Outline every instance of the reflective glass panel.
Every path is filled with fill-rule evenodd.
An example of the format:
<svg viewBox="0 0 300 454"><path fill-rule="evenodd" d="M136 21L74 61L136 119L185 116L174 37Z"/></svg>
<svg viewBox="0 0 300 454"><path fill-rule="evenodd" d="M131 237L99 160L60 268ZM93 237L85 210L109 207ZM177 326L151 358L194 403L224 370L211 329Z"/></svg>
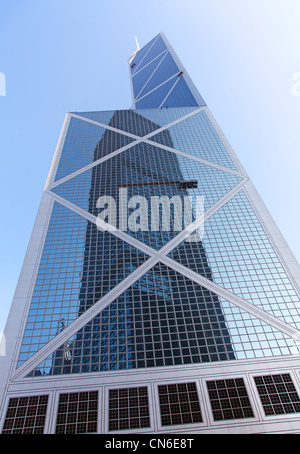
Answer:
<svg viewBox="0 0 300 454"><path fill-rule="evenodd" d="M56 181L89 164L126 145L134 141L132 138L101 127L74 117L71 118L56 174L55 181Z"/></svg>
<svg viewBox="0 0 300 454"><path fill-rule="evenodd" d="M254 316L220 297L221 306L230 336L232 346L236 359L248 359L287 355L299 354L295 340Z"/></svg>
<svg viewBox="0 0 300 454"><path fill-rule="evenodd" d="M71 374L174 365L219 361L234 360L235 356L219 299L216 295L162 264L158 264L104 309L84 327L58 349L31 374L34 375L50 375Z"/></svg>
<svg viewBox="0 0 300 454"><path fill-rule="evenodd" d="M180 108L160 109L136 109L135 112L145 118L156 124L157 128L164 126L174 121L179 119L192 112L197 108L195 107L178 107Z"/></svg>
<svg viewBox="0 0 300 454"><path fill-rule="evenodd" d="M225 167L229 168L233 170L237 170L229 154L212 124L205 111L202 111L168 128L167 132L171 138L174 148L184 152ZM160 143L164 143L166 131L164 131L156 135L153 135L150 140Z"/></svg>
<svg viewBox="0 0 300 454"><path fill-rule="evenodd" d="M299 298L272 245L244 192L240 191L236 196L227 203L210 218L205 222L203 243L192 243L188 246L182 243L168 255L175 260L201 274L198 262L201 246L205 252L206 265L211 273L211 279L215 282L255 305L299 329L300 325L300 319Z"/></svg>
<svg viewBox="0 0 300 454"><path fill-rule="evenodd" d="M160 109L162 110L154 109L147 109L125 110L102 112L92 112L78 113L78 115L121 130L139 136L143 136L153 132L163 126L176 120L193 111L197 107L178 107L180 108Z"/></svg>
<svg viewBox="0 0 300 454"><path fill-rule="evenodd" d="M48 399L48 395L32 395L24 397L16 397L10 398L6 415L2 431L2 435L9 434L43 434L44 430L47 410Z"/></svg>
<svg viewBox="0 0 300 454"><path fill-rule="evenodd" d="M275 375L267 375L254 377L258 393L266 416L280 415L298 413L300 412L300 399L292 380L290 374L277 374Z"/></svg>
<svg viewBox="0 0 300 454"><path fill-rule="evenodd" d="M130 63L130 66L132 74L134 74L139 68L141 63L145 57L145 56L149 51L153 45L157 40L159 35L158 35L155 37L149 42L141 49L137 52L135 56Z"/></svg>
<svg viewBox="0 0 300 454"><path fill-rule="evenodd" d="M215 421L232 420L246 418L253 418L254 415L243 378L235 378L226 380L208 381L207 383L207 387L211 405L213 416Z"/></svg>
<svg viewBox="0 0 300 454"><path fill-rule="evenodd" d="M89 391L87 392L65 393L59 394L59 400L57 414L55 433L58 434L68 434L91 433L97 433L98 411L98 391Z"/></svg>
<svg viewBox="0 0 300 454"><path fill-rule="evenodd" d="M106 112L90 112L83 114L79 114L96 121L103 123L105 119L108 122L104 124L106 124L117 129L133 134L137 136L143 136L157 130L160 126L159 120L160 116L156 118L157 122L149 121L146 116L140 115L138 111L132 110L117 110L119 111L108 112L109 116L103 115Z"/></svg>
<svg viewBox="0 0 300 454"><path fill-rule="evenodd" d="M114 226L119 228L155 249L159 249L185 228L198 217L196 208L197 198L204 197L204 209L206 210L223 197L240 182L241 178L213 167L200 163L166 150L144 143L140 143L83 173L52 189L55 193L94 215L98 216L101 211L97 206L98 200L102 200L108 196L113 198L112 203L115 207L116 222ZM164 144L171 146L172 142L170 137L166 131L164 138ZM139 196L144 204L140 205ZM125 198L121 199L122 190ZM159 212L156 207L159 202Z"/></svg>
<svg viewBox="0 0 300 454"><path fill-rule="evenodd" d="M154 267L58 349L29 375L54 375L163 366L204 362L271 357L298 353L294 340L236 306L167 267L161 264Z"/></svg>
<svg viewBox="0 0 300 454"><path fill-rule="evenodd" d="M170 80L162 84L162 85L150 92L142 98L140 97L137 99L135 105L136 109L157 108L159 108L162 103L167 96L174 85L176 81L176 75L174 79L174 77Z"/></svg>
<svg viewBox="0 0 300 454"><path fill-rule="evenodd" d="M147 52L139 65L137 67L135 71L135 73L145 66L155 58L167 49L166 45L164 41L161 36L158 36L157 38ZM139 51L136 57L137 59L139 56ZM142 48L140 52L144 52Z"/></svg>
<svg viewBox="0 0 300 454"><path fill-rule="evenodd" d="M138 429L150 427L150 412L148 398L148 388L144 387L112 389L109 390L109 431L125 430L132 429Z"/></svg>
<svg viewBox="0 0 300 454"><path fill-rule="evenodd" d="M160 62L149 80L144 88L140 93L139 98L142 97L161 84L169 79L173 76L179 73L179 68L175 63L170 53L166 53Z"/></svg>
<svg viewBox="0 0 300 454"><path fill-rule="evenodd" d="M174 384L159 385L158 388L160 404L161 422L161 426L197 423L202 423L202 417L196 383L176 383Z"/></svg>
<svg viewBox="0 0 300 454"><path fill-rule="evenodd" d="M193 95L184 78L180 76L180 78L164 102L161 107L164 108L183 106L195 106L199 105L200 107L205 105L204 101L198 104Z"/></svg>
<svg viewBox="0 0 300 454"><path fill-rule="evenodd" d="M107 293L147 259L146 255L109 233L99 231L96 226L59 204L55 202L50 221L36 280L27 321L19 358L19 365L27 359Z"/></svg>
<svg viewBox="0 0 300 454"><path fill-rule="evenodd" d="M132 77L132 82L134 94L135 98L137 98L140 93L153 73L157 68L160 63L165 56L166 55L164 52L163 54L155 59L147 65L145 66Z"/></svg>

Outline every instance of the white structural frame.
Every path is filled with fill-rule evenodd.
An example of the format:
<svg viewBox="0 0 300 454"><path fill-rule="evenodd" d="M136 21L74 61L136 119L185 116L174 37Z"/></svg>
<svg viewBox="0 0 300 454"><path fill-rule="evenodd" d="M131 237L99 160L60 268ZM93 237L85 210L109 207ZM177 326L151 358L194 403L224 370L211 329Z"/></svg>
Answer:
<svg viewBox="0 0 300 454"><path fill-rule="evenodd" d="M243 189L263 227L299 297L300 297L300 267L232 149L208 108L200 107L153 132L141 137L87 118L75 113L67 113L47 180L9 315L5 331L7 346L7 356L0 358L1 371L0 382L0 431L5 416L9 397L41 394L49 394L46 428L47 433L55 433L56 413L59 393L86 390L99 390L99 415L98 432L105 433L109 430L105 422L108 405L108 389L135 386L148 386L151 423L150 429L139 432L174 433L217 433L300 432L300 414L292 414L266 417L263 410L254 382L255 375L289 373L298 392L300 395L300 354L210 363L193 364L167 367L162 367L72 375L64 376L27 377L28 374L102 310L154 266L158 263L162 263L196 283L206 288L269 325L295 339L300 339L300 332L292 326L250 303L242 298L176 262L167 255L190 234ZM199 219L193 223L192 228L185 229L158 251L144 244L123 232L117 230L110 232L149 256L144 263L48 343L17 368L17 363L36 277L54 202L57 202L91 222L96 223L96 217L54 193L51 189L130 148L143 142L174 153L189 159L240 177L241 181L237 186L206 211L203 219ZM130 137L135 140L129 144L59 180L54 181L63 148L69 124L72 117ZM236 171L172 148L157 143L151 140L153 136L201 112L205 111L237 169ZM166 383L195 382L198 390L203 422L196 425L163 427L160 421L159 410L158 385ZM210 408L206 385L206 381L236 377L244 379L255 417L251 419L215 422ZM185 71L184 76L189 77Z"/></svg>
<svg viewBox="0 0 300 454"><path fill-rule="evenodd" d="M137 280L159 262L163 263L197 283L210 290L277 329L294 338L300 338L300 332L286 323L225 289L176 262L167 255L189 235L193 233L201 224L207 220L242 189L244 189L249 179L243 174L198 158L196 160L229 173L234 173L242 178L241 182L221 199L205 212L204 218L194 222L192 226L187 227L161 249L157 251L148 246L124 232L117 230L112 233L133 246L149 255L149 259L90 308L79 318L74 321L20 366L18 368L14 377L26 376L30 371L44 360L64 342L66 341L119 296ZM143 137L129 135L137 140L117 150L85 167L51 184L55 175L49 179L45 192L55 200L69 209L95 224L97 218L74 204L52 192L51 189L99 164L103 163L120 153L142 142L153 144L158 148L162 148L182 155L183 152L151 142L151 137L168 128L195 115L201 111L208 111L205 106L184 116ZM70 114L71 117L79 118L83 121L90 122L104 128L104 124L76 115ZM122 134L122 130L116 128L108 127L106 128ZM184 153L186 158L195 160L194 156ZM238 168L238 162L234 162Z"/></svg>
<svg viewBox="0 0 300 454"><path fill-rule="evenodd" d="M204 110L211 120L212 117L207 107L202 107L143 137L131 135L135 140L130 144L56 182L54 179L70 119L74 117L87 122L92 122L102 128L110 129L124 135L124 131L99 123L76 114L67 114L60 140L52 164L34 229L12 307L12 311L23 315L18 321L14 320L13 331L16 339L12 342L11 327L8 326L7 334L8 343L16 345L7 358L10 368L6 369L7 384L2 389L7 391L7 396L12 396L24 390L24 395L30 394L30 389L35 392L44 393L49 390L51 396L47 418L48 430L53 433L55 429L55 409L59 393L76 389L101 389L99 408L101 413L107 410L107 391L112 385L127 387L129 382L133 386L145 382L149 387L149 376L151 380L151 391L148 401L155 402L158 408L157 384L175 381L196 380L198 390L202 390L200 396L203 423L174 428L161 426L158 415L151 403L151 423L150 432L195 432L234 433L237 429L243 433L262 430L262 424L272 431L295 431L300 425L300 418L294 414L281 417L265 417L253 381L252 370L257 374L268 373L276 367L280 374L287 370L292 374L295 385L300 389L299 377L300 363L298 354L281 357L228 361L220 367L219 363L213 364L207 363L166 368L162 367L129 371L106 372L68 376L68 387L63 376L31 378L25 376L30 372L89 321L156 264L160 262L180 273L188 278L255 316L266 323L294 338L300 336L296 329L234 294L174 261L166 255L198 227L203 219L196 221L192 228L181 232L161 249L157 251L123 232L110 232L148 255L149 259L81 316L16 369L16 363L29 308L33 287L54 201L58 202L91 222L96 223L96 217L50 191L56 186L132 147L143 142L168 150L191 159L241 177L243 181L205 212L204 222L241 190L245 191L288 275L298 289L300 273L292 256L259 198L236 157L218 130L219 135L238 170L237 172L177 150L150 141L152 136ZM248 420L214 422L208 402L205 384L206 376L214 377L241 376L245 378L255 417ZM107 427L100 424L99 432L107 432ZM6 397L3 407L2 418L8 402ZM20 306L21 295L23 299L23 310ZM8 325L13 321L10 313ZM99 377L103 385L99 387ZM23 285L27 281L27 290Z"/></svg>

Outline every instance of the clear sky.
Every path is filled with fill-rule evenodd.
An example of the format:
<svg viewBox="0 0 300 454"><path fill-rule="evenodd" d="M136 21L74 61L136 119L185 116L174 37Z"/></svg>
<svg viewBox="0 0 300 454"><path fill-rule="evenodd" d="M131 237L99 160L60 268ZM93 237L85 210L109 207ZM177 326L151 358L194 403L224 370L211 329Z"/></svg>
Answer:
<svg viewBox="0 0 300 454"><path fill-rule="evenodd" d="M131 108L131 98L127 59L135 50L135 35L141 47L163 30L187 70L252 180L296 257L300 261L299 223L300 167L300 90L295 89L297 75L300 71L300 0L150 0L20 0L2 0L0 7L0 72L6 77L6 96L0 96L0 149L1 157L0 176L1 218L0 229L1 253L0 274L2 284L0 306L0 331L3 331L41 197L65 115L69 111L110 110Z"/></svg>

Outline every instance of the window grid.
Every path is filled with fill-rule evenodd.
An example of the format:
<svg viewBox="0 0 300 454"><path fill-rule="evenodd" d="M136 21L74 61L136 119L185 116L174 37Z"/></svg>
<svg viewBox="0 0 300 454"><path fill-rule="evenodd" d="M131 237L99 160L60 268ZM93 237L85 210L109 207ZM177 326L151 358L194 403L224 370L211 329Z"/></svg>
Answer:
<svg viewBox="0 0 300 454"><path fill-rule="evenodd" d="M145 143L140 143L112 158L52 189L53 192L98 217L100 209L96 207L97 199L102 196L111 196L119 207L119 194L120 188L126 188L128 200L134 196L141 196L146 199L148 212L148 224L145 228L137 225L137 232L128 227L126 233L154 248L159 249L178 234L183 228L187 227L184 217L184 203L186 197L190 196L195 206L196 197L204 197L204 209L206 210L223 197L241 182L241 178L210 166L190 160L190 159ZM167 196L169 201L175 196L179 202L176 211L172 205L170 216L170 229L163 228L161 222L159 231L155 231L151 217L151 200L153 196L160 197ZM197 180L197 187L191 188L185 188L175 182ZM116 227L121 226L120 210L116 209ZM128 209L128 218L135 209ZM175 222L175 215L179 223L179 231ZM195 216L195 209L192 214Z"/></svg>
<svg viewBox="0 0 300 454"><path fill-rule="evenodd" d="M179 384L158 385L158 388L160 405L161 419L161 426L172 425L202 423L202 418L198 394L196 386L196 383L181 383Z"/></svg>
<svg viewBox="0 0 300 454"><path fill-rule="evenodd" d="M134 111L144 118L150 120L154 124L155 124L159 127L165 126L196 110L196 107L178 107L180 108L159 109L161 110L155 109L137 109Z"/></svg>
<svg viewBox="0 0 300 454"><path fill-rule="evenodd" d="M43 434L47 409L48 399L48 395L42 395L38 396L34 396L10 398L8 407L2 432L2 434Z"/></svg>
<svg viewBox="0 0 300 454"><path fill-rule="evenodd" d="M138 109L127 111L129 110L107 111L83 112L78 113L78 115L98 122L103 124L112 126L119 130L128 132L138 136L143 136L152 132L190 113L196 109L196 107L177 107L179 108L161 109L163 110L153 109Z"/></svg>
<svg viewBox="0 0 300 454"><path fill-rule="evenodd" d="M137 53L132 60L131 63L132 74L136 74L134 73L137 72L147 64L157 55L163 51L166 47L161 37L158 35L147 44L141 49Z"/></svg>
<svg viewBox="0 0 300 454"><path fill-rule="evenodd" d="M138 429L150 427L150 420L148 396L148 387L140 387L136 388L109 389L109 431L114 431L130 429Z"/></svg>
<svg viewBox="0 0 300 454"><path fill-rule="evenodd" d="M137 98L139 94L153 73L156 69L158 65L165 56L167 51L164 51L162 54L158 55L155 59L150 62L134 75L133 74L132 81L133 89L134 93L134 97Z"/></svg>
<svg viewBox="0 0 300 454"><path fill-rule="evenodd" d="M204 226L203 247L207 261L207 265L211 270L211 275L214 282L286 322L299 329L300 323L299 298L272 245L253 209L244 191L240 191L237 195L228 202L206 221ZM182 243L168 255L180 263L197 272L199 242L187 247L186 243Z"/></svg>
<svg viewBox="0 0 300 454"><path fill-rule="evenodd" d="M76 117L71 117L65 141L63 147L55 178L56 181L103 157L116 150L134 141L134 139L116 132L91 123Z"/></svg>
<svg viewBox="0 0 300 454"><path fill-rule="evenodd" d="M140 56L138 55L144 50L139 51L135 58L134 58L133 62L137 62L138 60L142 62L141 63L140 65L136 67L134 74L136 74L157 56L161 54L163 52L167 50L166 44L165 43L161 36L158 36L155 42L151 48L149 48L149 50L147 54L145 54L145 58L141 61Z"/></svg>
<svg viewBox="0 0 300 454"><path fill-rule="evenodd" d="M271 326L231 303L221 298L220 299L224 315L231 339L233 348L237 359L254 358L259 358L271 356L275 356L288 355L298 353L298 350L293 339L284 333L277 330Z"/></svg>
<svg viewBox="0 0 300 454"><path fill-rule="evenodd" d="M177 124L172 126L158 134L151 137L150 140L158 143L165 144L165 137L167 133L172 138L173 148L225 167L237 171L237 169L230 156L205 111L201 111Z"/></svg>
<svg viewBox="0 0 300 454"><path fill-rule="evenodd" d="M143 71L132 78L133 88L135 89L136 84L139 79L142 78L145 84L147 82L146 86L145 86L140 94L136 90L135 93L139 94L139 98L141 98L160 85L172 77L179 73L178 67L175 63L170 53L168 51L162 59L154 69L151 76L148 81L144 77Z"/></svg>
<svg viewBox="0 0 300 454"><path fill-rule="evenodd" d="M218 296L200 286L173 270L159 263L154 267L72 337L67 341L71 359L65 359L66 344L56 351L45 361L37 367L36 373L51 375L69 373L73 374L111 370L129 369L199 363L204 362L234 360L235 355Z"/></svg>
<svg viewBox="0 0 300 454"><path fill-rule="evenodd" d="M121 110L101 112L102 111L94 112L84 112L77 114L81 116L115 128L119 130L121 135L123 131L141 137L150 133L163 126L162 121L168 123L181 116L185 114L185 109L176 109L176 112L172 112L160 115L155 114L155 121L147 117L147 112L142 111L141 113L136 110Z"/></svg>
<svg viewBox="0 0 300 454"><path fill-rule="evenodd" d="M19 365L28 358L61 331L143 263L148 259L146 255L108 232L102 232L98 230L96 225L87 221L67 208L55 202L50 221L37 276L19 358Z"/></svg>
<svg viewBox="0 0 300 454"><path fill-rule="evenodd" d="M57 416L56 427L56 434L72 434L97 432L98 410L98 391L88 391L90 392L68 393L60 394Z"/></svg>
<svg viewBox="0 0 300 454"><path fill-rule="evenodd" d="M207 387L213 415L215 421L239 419L244 418L250 418L254 417L251 405L244 382L243 378L238 378L234 379L229 379L213 381L207 381Z"/></svg>
<svg viewBox="0 0 300 454"><path fill-rule="evenodd" d="M253 377L260 397L260 399L266 416L296 413L300 413L300 399L292 380L290 374L278 374Z"/></svg>

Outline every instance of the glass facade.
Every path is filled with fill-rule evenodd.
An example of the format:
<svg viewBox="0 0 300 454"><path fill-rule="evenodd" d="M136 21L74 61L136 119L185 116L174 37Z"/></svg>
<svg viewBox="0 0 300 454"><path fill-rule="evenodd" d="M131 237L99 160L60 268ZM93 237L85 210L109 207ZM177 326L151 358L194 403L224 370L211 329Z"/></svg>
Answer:
<svg viewBox="0 0 300 454"><path fill-rule="evenodd" d="M180 384L176 384L160 385L158 388L161 413L161 422L162 426L179 425L183 424L198 423L202 422L202 418L199 400L196 385L195 383L182 383Z"/></svg>
<svg viewBox="0 0 300 454"><path fill-rule="evenodd" d="M45 191L50 200L49 218L43 227L42 241L30 292L16 360L16 372L21 371L25 381L59 380L63 383L84 378L92 380L89 388L61 389L56 397L57 407L54 432L63 434L97 432L102 423L99 413L106 414L104 431L153 430L155 420L160 428L185 425L201 427L237 420L258 421L257 408L261 408L261 418L277 415L295 415L300 412L297 383L288 372L268 374L264 371L252 377L252 386L240 371L256 361L279 362L285 358L292 361L299 352L296 333L300 326L299 290L291 273L248 189L248 179L233 152L225 142L205 103L163 34L159 34L129 60L133 105L131 109L109 111L70 113L65 133ZM46 406L54 405L42 392L41 396L14 396L9 400L3 433L39 433L44 431ZM117 373L123 385L108 385L105 401L97 385ZM208 367L215 368L199 387L198 378L185 378L185 371L195 371L196 377ZM167 378L151 385L146 381L157 371ZM126 383L128 373L141 374L142 382ZM224 365L230 376L220 379ZM99 226L99 219L106 222L107 230ZM153 420L153 411L160 412ZM177 372L182 378L176 383ZM201 200L202 212L197 211ZM257 403L253 405L255 391Z"/></svg>
<svg viewBox="0 0 300 454"><path fill-rule="evenodd" d="M179 212L170 204L168 229L163 228L162 212L153 213L151 204L154 197L180 200L183 208L185 198L204 197L204 212L212 208L245 180L224 145L205 111L188 108L162 110L100 112L76 116L75 141L86 145L80 153L76 145L74 156L85 156L74 176L71 172L61 173L65 163L72 162L72 121L70 124L51 192L96 218L100 211L97 204L99 197L111 196L116 202L116 228L123 226L124 240L109 232L100 231L95 224L58 202L54 203L19 358L19 366L108 293L150 258L141 246L145 245L157 252L172 243L184 228L184 211ZM31 373L47 375L124 369L273 356L292 353L294 340L269 324L248 314L228 301L196 284L161 264L153 268L62 345ZM203 240L194 242L183 241L171 248L168 258L288 323L298 327L299 299L295 289L247 197L242 188L205 221ZM140 197L146 202L147 225L138 224L133 231L120 209L120 190L126 190L126 201ZM152 312L159 321L164 316L166 326L158 322L155 331L147 329ZM136 248L126 242L127 235L136 239ZM126 211L129 219L136 211L134 206ZM93 128L99 128L96 144ZM165 337L168 348L161 349ZM191 222L197 218L193 209ZM204 318L209 325L201 325ZM67 361L65 349L70 357Z"/></svg>
<svg viewBox="0 0 300 454"><path fill-rule="evenodd" d="M109 394L109 431L124 430L147 428L150 427L149 402L148 401L148 391L147 387L139 387L137 388L110 389Z"/></svg>
<svg viewBox="0 0 300 454"><path fill-rule="evenodd" d="M55 201L36 280L19 358L19 364L25 361L60 332L69 324L122 281L135 269L147 260L147 255L121 240L108 232L100 232L96 226L59 204Z"/></svg>
<svg viewBox="0 0 300 454"><path fill-rule="evenodd" d="M205 103L191 81L187 81L185 71L180 62L177 58L171 47L160 34L130 60L131 80L132 84L133 100L135 109L151 108L168 108L192 106L203 107Z"/></svg>
<svg viewBox="0 0 300 454"><path fill-rule="evenodd" d="M208 262L211 268L215 282L269 313L294 326L299 329L299 297L268 237L243 190L242 190L211 217L205 224L205 234L203 242ZM196 271L198 266L198 249L197 245L187 250L185 243L181 243L178 247L171 251L169 255L175 260Z"/></svg>
<svg viewBox="0 0 300 454"><path fill-rule="evenodd" d="M98 391L90 391L88 392L64 393L60 394L56 422L56 434L69 434L92 433L97 433L98 411Z"/></svg>
<svg viewBox="0 0 300 454"><path fill-rule="evenodd" d="M48 399L48 395L31 395L31 396L16 398L10 398L3 428L2 434L15 434L13 435L22 434L42 434L44 430L47 409Z"/></svg>
<svg viewBox="0 0 300 454"><path fill-rule="evenodd" d="M292 380L290 374L275 374L277 375L258 376L254 378L264 411L266 416L279 415L283 414L296 413L300 412L300 399Z"/></svg>
<svg viewBox="0 0 300 454"><path fill-rule="evenodd" d="M198 285L176 272L160 264L153 268L84 327L56 351L39 367L34 371L34 375L54 375L66 373L74 374L101 371L191 364L204 362L234 360L235 356L221 305L218 296ZM66 359L66 348L70 356Z"/></svg>
<svg viewBox="0 0 300 454"><path fill-rule="evenodd" d="M212 381L207 382L208 391L211 403L214 419L216 421L249 418L255 417L254 415L243 378L238 378L236 379L232 379Z"/></svg>

